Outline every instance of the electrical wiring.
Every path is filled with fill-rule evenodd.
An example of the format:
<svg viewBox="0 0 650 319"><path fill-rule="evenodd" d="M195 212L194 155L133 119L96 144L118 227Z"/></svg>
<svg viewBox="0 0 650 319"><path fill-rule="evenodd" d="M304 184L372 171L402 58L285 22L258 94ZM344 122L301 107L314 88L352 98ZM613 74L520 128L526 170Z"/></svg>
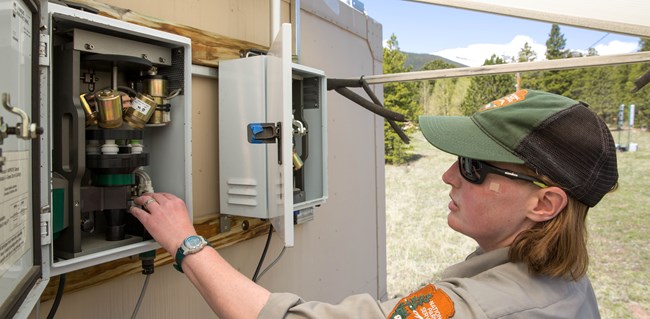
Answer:
<svg viewBox="0 0 650 319"><path fill-rule="evenodd" d="M58 309L64 290L65 283L66 279L66 274L64 273L59 276L59 284L57 290L56 296L52 306L48 314L47 319L53 319Z"/></svg>
<svg viewBox="0 0 650 319"><path fill-rule="evenodd" d="M139 297L131 317L131 319L135 319L136 317L142 302L144 296L147 289L149 280L150 278L150 274L146 274L146 277Z"/></svg>
<svg viewBox="0 0 650 319"><path fill-rule="evenodd" d="M139 254L139 259L141 260L142 274L146 275L144 283L142 289L131 317L131 319L135 319L139 310L149 283L150 275L154 273L155 269L155 265L154 264L156 252L154 249L150 251L144 252Z"/></svg>
<svg viewBox="0 0 650 319"><path fill-rule="evenodd" d="M261 279L261 277L277 263L280 259L284 253L286 249L286 245L281 251L277 257L275 258L273 262L272 262L262 271L261 272L258 277L257 280Z"/></svg>
<svg viewBox="0 0 650 319"><path fill-rule="evenodd" d="M259 273L268 250L268 249L272 235L273 230L273 226L271 225L269 229L269 233L268 234L266 243L255 272L252 278L252 282L257 282Z"/></svg>

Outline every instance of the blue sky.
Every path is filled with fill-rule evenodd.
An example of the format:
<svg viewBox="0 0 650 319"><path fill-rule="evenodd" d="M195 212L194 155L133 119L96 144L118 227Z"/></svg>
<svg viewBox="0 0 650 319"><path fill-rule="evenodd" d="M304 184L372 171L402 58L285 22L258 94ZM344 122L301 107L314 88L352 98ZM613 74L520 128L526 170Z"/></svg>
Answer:
<svg viewBox="0 0 650 319"><path fill-rule="evenodd" d="M361 0L368 15L382 24L384 41L390 38L391 34L395 34L401 51L434 54L471 66L478 66L493 53L500 55L515 56L527 41L534 48L539 60L543 59L546 41L552 24L441 6L397 0ZM587 53L589 46L594 46L600 55L627 53L637 51L639 38L560 25L560 29L567 41L566 48Z"/></svg>

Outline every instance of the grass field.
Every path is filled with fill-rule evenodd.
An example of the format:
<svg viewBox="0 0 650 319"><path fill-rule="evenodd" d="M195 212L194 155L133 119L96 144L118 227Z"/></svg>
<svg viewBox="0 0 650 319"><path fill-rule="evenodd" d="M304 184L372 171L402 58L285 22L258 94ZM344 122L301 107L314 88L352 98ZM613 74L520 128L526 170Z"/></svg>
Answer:
<svg viewBox="0 0 650 319"><path fill-rule="evenodd" d="M448 227L446 222L449 187L441 181L442 174L455 160L454 156L439 151L428 144L420 134L416 133L414 140L414 160L407 165L399 166L386 165L386 196L388 293L390 297L406 294L429 282L436 280L443 269L464 259L476 246L474 241L455 232ZM650 132L632 132L630 142L639 144L636 152L618 152L619 186L615 192L608 194L598 206L590 210L588 219L589 231L590 266L589 275L596 292L602 317L616 319L630 318L637 319L650 319L650 219L648 215L650 208ZM628 132L613 132L616 141L627 146Z"/></svg>

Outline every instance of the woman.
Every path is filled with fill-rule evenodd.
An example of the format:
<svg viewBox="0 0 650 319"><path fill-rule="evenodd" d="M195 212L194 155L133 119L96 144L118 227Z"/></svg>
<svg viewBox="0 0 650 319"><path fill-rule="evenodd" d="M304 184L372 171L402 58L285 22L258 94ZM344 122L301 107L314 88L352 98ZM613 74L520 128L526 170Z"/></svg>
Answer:
<svg viewBox="0 0 650 319"><path fill-rule="evenodd" d="M443 151L457 155L458 159L441 177L451 187L448 223L453 229L477 241L479 248L464 261L446 269L440 281L429 285L405 298L379 302L367 294L350 296L337 305L304 301L294 294L272 293L252 282L235 270L212 249L200 249L205 245L199 240L193 248L180 245L190 235L196 235L183 202L171 194L149 194L134 200L145 209L134 207L130 209L161 245L177 258L177 262L220 318L524 318L600 318L595 296L586 274L588 263L585 220L588 209L598 203L606 193L615 188L618 179L614 141L605 123L587 108L586 104L561 96L539 91L521 90L488 104L471 117L424 116L420 118L421 130L430 143Z"/></svg>

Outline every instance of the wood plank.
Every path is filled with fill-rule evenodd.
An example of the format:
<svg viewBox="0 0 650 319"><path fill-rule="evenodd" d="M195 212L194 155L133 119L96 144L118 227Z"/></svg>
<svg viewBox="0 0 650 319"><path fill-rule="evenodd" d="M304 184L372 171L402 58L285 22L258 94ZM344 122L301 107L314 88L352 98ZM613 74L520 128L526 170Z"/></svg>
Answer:
<svg viewBox="0 0 650 319"><path fill-rule="evenodd" d="M596 2L588 0L580 0L566 1L560 0L530 1L510 0L504 1L476 0L406 0L423 3L496 14L532 20L573 26L577 27L642 37L650 37L650 22L646 15L650 6L647 1L627 0L618 0L615 5L605 1Z"/></svg>
<svg viewBox="0 0 650 319"><path fill-rule="evenodd" d="M191 39L192 45L192 63L194 64L212 67L217 67L220 60L225 60L240 58L240 52L244 52L252 49L260 51L268 51L268 47L266 46L247 41L240 40L188 26L176 24L139 13L134 11L113 6L93 0L72 0L68 2L73 2L99 11L99 15L105 16L131 23L187 37Z"/></svg>
<svg viewBox="0 0 650 319"><path fill-rule="evenodd" d="M369 75L364 77L368 84L379 84L393 82L399 82L451 78L487 75L506 74L519 72L568 69L624 64L641 63L650 61L650 52L645 51L626 54L603 56L597 56L561 59L529 62L488 65L476 67L467 67L409 72L387 74ZM358 80L358 78L349 78L341 80Z"/></svg>
<svg viewBox="0 0 650 319"><path fill-rule="evenodd" d="M66 275L66 281L64 289L64 293L78 291L88 287L98 285L121 276L133 274L141 272L141 263L137 256L132 256L95 266L71 272ZM219 220L214 218L200 224L194 224L198 234L206 238L210 244L214 249L218 249L233 245L237 243L263 235L268 234L270 223L259 219L251 219L235 217L229 232L219 233ZM59 276L52 278L41 297L41 302L55 298L59 280ZM175 262L174 258L162 248L161 248L157 250L154 265L157 267ZM248 227L242 227L246 220Z"/></svg>

